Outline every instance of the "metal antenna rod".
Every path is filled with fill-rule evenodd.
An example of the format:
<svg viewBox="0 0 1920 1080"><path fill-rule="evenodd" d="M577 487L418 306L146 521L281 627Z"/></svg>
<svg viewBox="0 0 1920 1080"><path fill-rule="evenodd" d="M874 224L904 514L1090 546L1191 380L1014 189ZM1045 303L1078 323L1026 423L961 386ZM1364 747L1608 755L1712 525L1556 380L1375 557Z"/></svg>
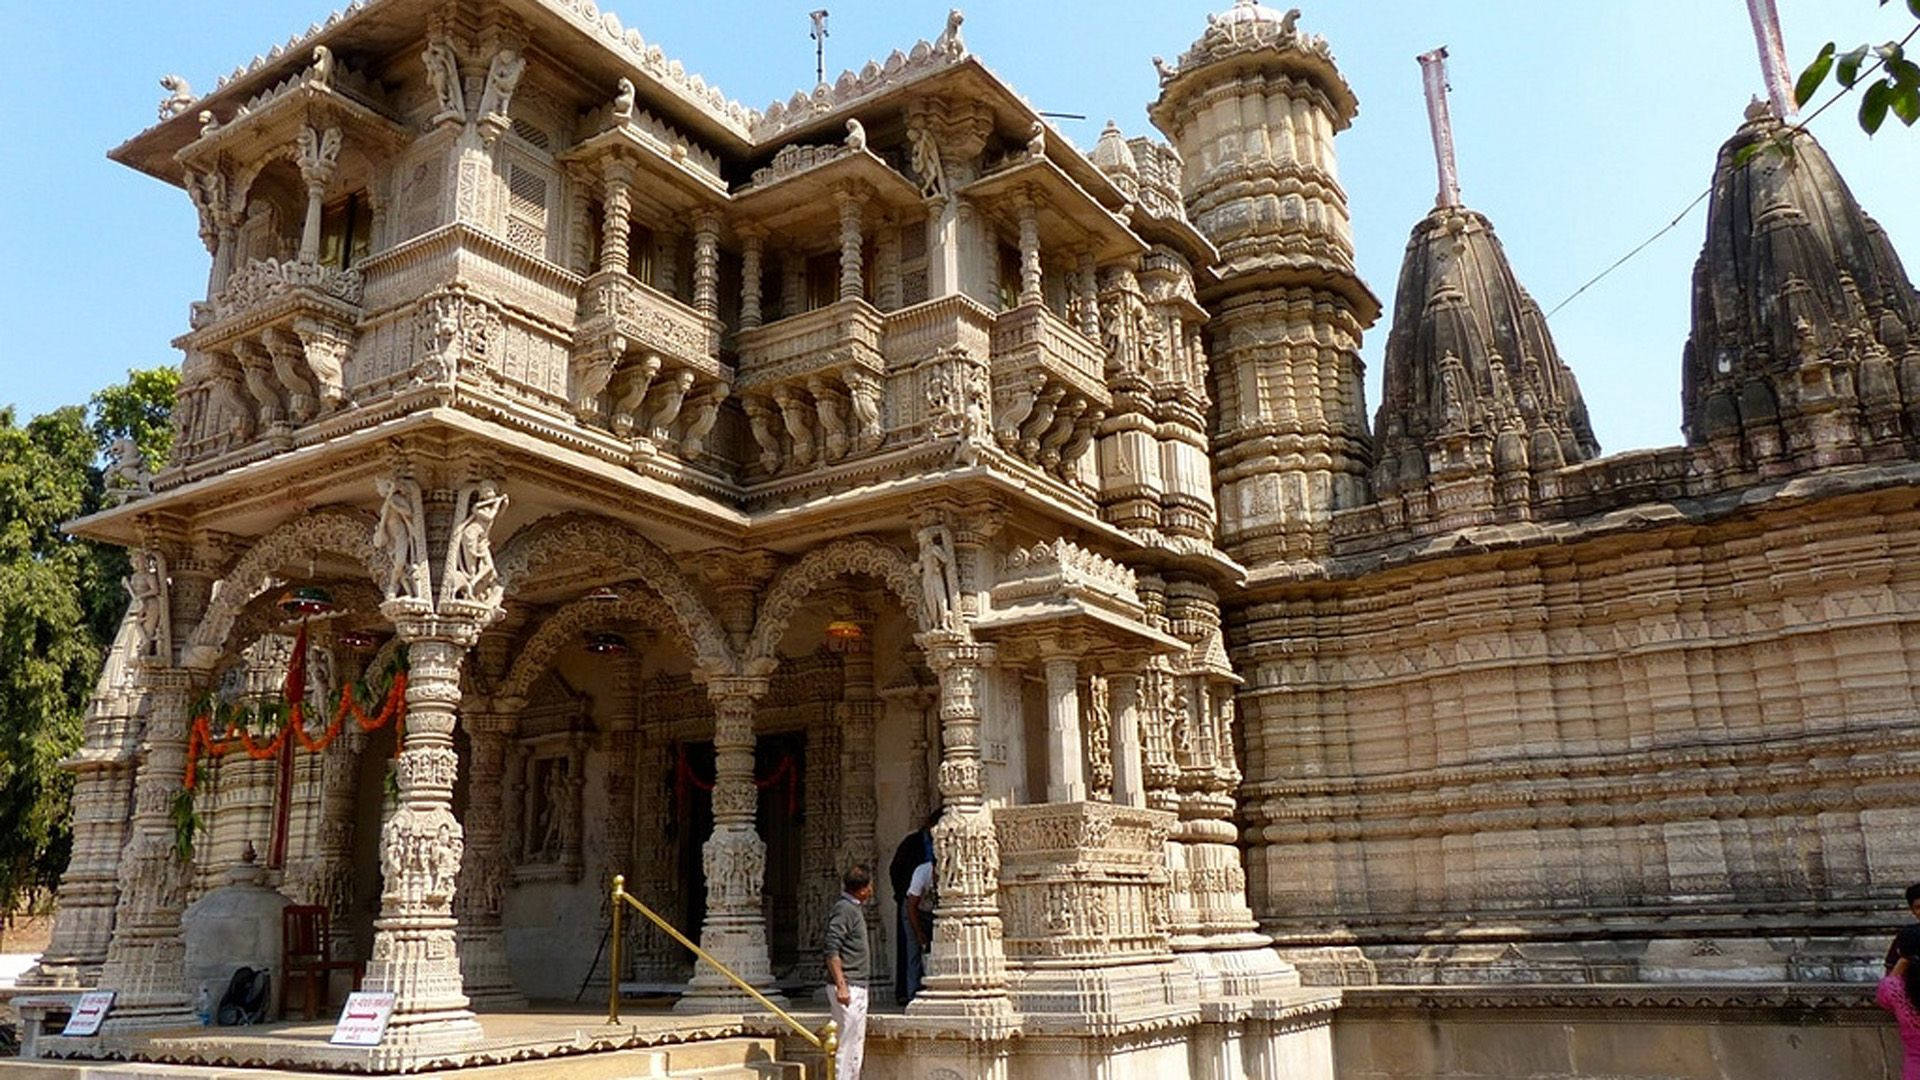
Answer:
<svg viewBox="0 0 1920 1080"><path fill-rule="evenodd" d="M809 13L812 24L811 35L816 45L816 85L825 83L824 42L828 35L827 22L829 14L828 9L819 9Z"/></svg>

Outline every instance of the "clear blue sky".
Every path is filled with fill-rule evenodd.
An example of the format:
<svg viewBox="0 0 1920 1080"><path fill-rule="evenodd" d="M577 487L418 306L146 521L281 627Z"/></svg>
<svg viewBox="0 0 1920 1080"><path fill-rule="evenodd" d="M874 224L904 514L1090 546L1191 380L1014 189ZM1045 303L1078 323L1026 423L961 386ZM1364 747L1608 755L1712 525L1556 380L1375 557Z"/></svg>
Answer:
<svg viewBox="0 0 1920 1080"><path fill-rule="evenodd" d="M1408 229L1431 206L1435 185L1415 54L1448 44L1465 200L1493 218L1522 282L1549 308L1670 219L1707 185L1715 151L1761 84L1742 0L1303 0L1302 28L1326 35L1362 103L1358 122L1338 143L1364 277L1390 302ZM185 329L189 301L201 297L208 265L185 194L106 161L104 152L153 121L161 74L181 72L197 89L332 10L332 0L0 1L8 48L0 76L0 172L0 252L0 404L15 402L28 414L84 398L131 367L179 362L167 342ZM1224 1L964 0L968 45L1042 109L1089 115L1062 128L1085 148L1111 116L1132 135L1148 131L1144 107L1157 90L1151 55L1177 57ZM1687 332L1690 274L1704 228L1704 207L1637 260L1558 315L1552 330L1583 386L1600 437L1608 451L1677 443L1680 352ZM817 2L602 2L736 99L758 108L813 81L806 13ZM1880 218L1913 271L1920 271L1920 132L1892 124L1870 142L1841 106L1814 128L1869 211ZM940 32L946 0L816 0L832 8L829 74ZM1873 0L1780 0L1790 55L1798 66L1828 40L1881 42L1913 26L1901 2L1882 7ZM1367 338L1370 410L1376 404L1385 319Z"/></svg>

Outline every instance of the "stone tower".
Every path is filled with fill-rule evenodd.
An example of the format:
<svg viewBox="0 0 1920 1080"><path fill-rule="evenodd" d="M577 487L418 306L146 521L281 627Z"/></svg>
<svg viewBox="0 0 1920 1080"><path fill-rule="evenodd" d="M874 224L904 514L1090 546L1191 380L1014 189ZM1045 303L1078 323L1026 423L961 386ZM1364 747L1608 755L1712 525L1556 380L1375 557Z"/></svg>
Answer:
<svg viewBox="0 0 1920 1080"><path fill-rule="evenodd" d="M1706 238L1694 275L1693 329L1684 354L1683 425L1689 445L1707 450L1703 470L1732 477L1776 476L1827 465L1908 456L1920 427L1920 302L1883 229L1861 208L1817 140L1756 100L1744 124L1718 153Z"/></svg>
<svg viewBox="0 0 1920 1080"><path fill-rule="evenodd" d="M1376 421L1373 490L1383 504L1400 499L1395 515L1413 533L1532 518L1532 499L1552 471L1596 457L1599 449L1574 374L1560 358L1540 307L1518 282L1489 218L1462 204L1446 96L1445 49L1422 55L1440 182L1435 208L1414 227L1407 245L1386 350L1381 404Z"/></svg>
<svg viewBox="0 0 1920 1080"><path fill-rule="evenodd" d="M1207 29L1173 68L1161 61L1162 92L1149 114L1185 160L1184 195L1191 219L1220 250L1217 279L1203 286L1201 298L1213 317L1209 330L1214 379L1213 455L1220 501L1220 547L1252 568L1309 562L1325 554L1332 511L1366 502L1371 459L1358 350L1362 333L1378 316L1380 304L1356 273L1347 203L1337 178L1333 138L1355 118L1358 104L1323 39L1297 30L1297 10L1284 14L1249 0L1238 0L1229 11L1210 17Z"/></svg>

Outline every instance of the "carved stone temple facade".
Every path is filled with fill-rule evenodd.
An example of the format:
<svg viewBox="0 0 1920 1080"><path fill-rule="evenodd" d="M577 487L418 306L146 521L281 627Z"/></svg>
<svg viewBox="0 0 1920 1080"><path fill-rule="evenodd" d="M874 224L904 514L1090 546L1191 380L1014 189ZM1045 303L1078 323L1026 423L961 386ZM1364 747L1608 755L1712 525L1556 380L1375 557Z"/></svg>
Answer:
<svg viewBox="0 0 1920 1080"><path fill-rule="evenodd" d="M1465 207L1445 148L1440 199L1411 237L1387 341L1384 402L1369 420L1358 347L1382 306L1358 275L1333 143L1359 109L1326 44L1271 8L1236 0L1162 76L1150 117L1168 142L1107 132L1081 151L967 50L958 11L938 36L758 112L736 104L589 0L362 0L198 96L174 79L159 122L111 156L188 193L212 262L205 298L188 313L173 460L75 531L135 549L134 602L102 676L76 772L75 850L39 986L115 988L114 1044L191 1020L181 912L259 850L270 885L330 912L338 953L399 1002L385 1043L355 1069L481 1060L490 1015L607 984L596 962L612 875L759 987L807 1007L821 984L820 923L848 864L884 865L897 841L935 816L938 930L924 995L872 1024L870 1077L1332 1077L1336 1009L1375 984L1833 983L1873 975L1890 896L1920 872L1914 673L1920 669L1920 303L1892 248L1810 137L1758 105L1720 154L1685 360L1685 446L1601 457L1573 374L1483 216ZM404 722L273 760L203 757L182 795L194 718L279 697L291 665L305 670L310 719L405 668ZM749 1013L751 1003L658 934L634 931L622 981L677 993L687 1014ZM871 927L884 972L900 942L884 873ZM291 590L326 596L323 614L288 615ZM89 1043L43 1037L43 1054L87 1056Z"/></svg>

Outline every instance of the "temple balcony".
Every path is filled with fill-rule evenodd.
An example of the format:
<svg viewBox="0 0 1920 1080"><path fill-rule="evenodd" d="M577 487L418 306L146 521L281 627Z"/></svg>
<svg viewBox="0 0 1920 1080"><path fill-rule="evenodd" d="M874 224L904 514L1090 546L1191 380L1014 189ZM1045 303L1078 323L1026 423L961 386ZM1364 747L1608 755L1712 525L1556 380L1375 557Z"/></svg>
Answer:
<svg viewBox="0 0 1920 1080"><path fill-rule="evenodd" d="M285 447L293 429L345 408L347 401L346 368L362 313L363 286L361 273L305 260L253 260L233 273L209 301L192 305L191 332L173 342L187 353L176 425L180 436L173 458L176 464L191 464L262 440Z"/></svg>
<svg viewBox="0 0 1920 1080"><path fill-rule="evenodd" d="M887 368L881 350L885 318L863 299L851 298L742 332L739 336L741 390L758 452L757 469L768 476L831 465L878 450L887 437L882 408Z"/></svg>
<svg viewBox="0 0 1920 1080"><path fill-rule="evenodd" d="M580 317L571 362L568 399L577 419L632 441L634 453L644 456L664 449L690 461L700 458L733 381L733 369L719 358L722 323L619 270L608 270L588 278L581 292Z"/></svg>
<svg viewBox="0 0 1920 1080"><path fill-rule="evenodd" d="M1090 446L1114 401L1104 377L1105 354L1093 340L1055 315L1041 302L1023 304L999 315L992 326L991 341L994 434L1000 447L1022 460L1069 483L1075 481L1078 462Z"/></svg>

